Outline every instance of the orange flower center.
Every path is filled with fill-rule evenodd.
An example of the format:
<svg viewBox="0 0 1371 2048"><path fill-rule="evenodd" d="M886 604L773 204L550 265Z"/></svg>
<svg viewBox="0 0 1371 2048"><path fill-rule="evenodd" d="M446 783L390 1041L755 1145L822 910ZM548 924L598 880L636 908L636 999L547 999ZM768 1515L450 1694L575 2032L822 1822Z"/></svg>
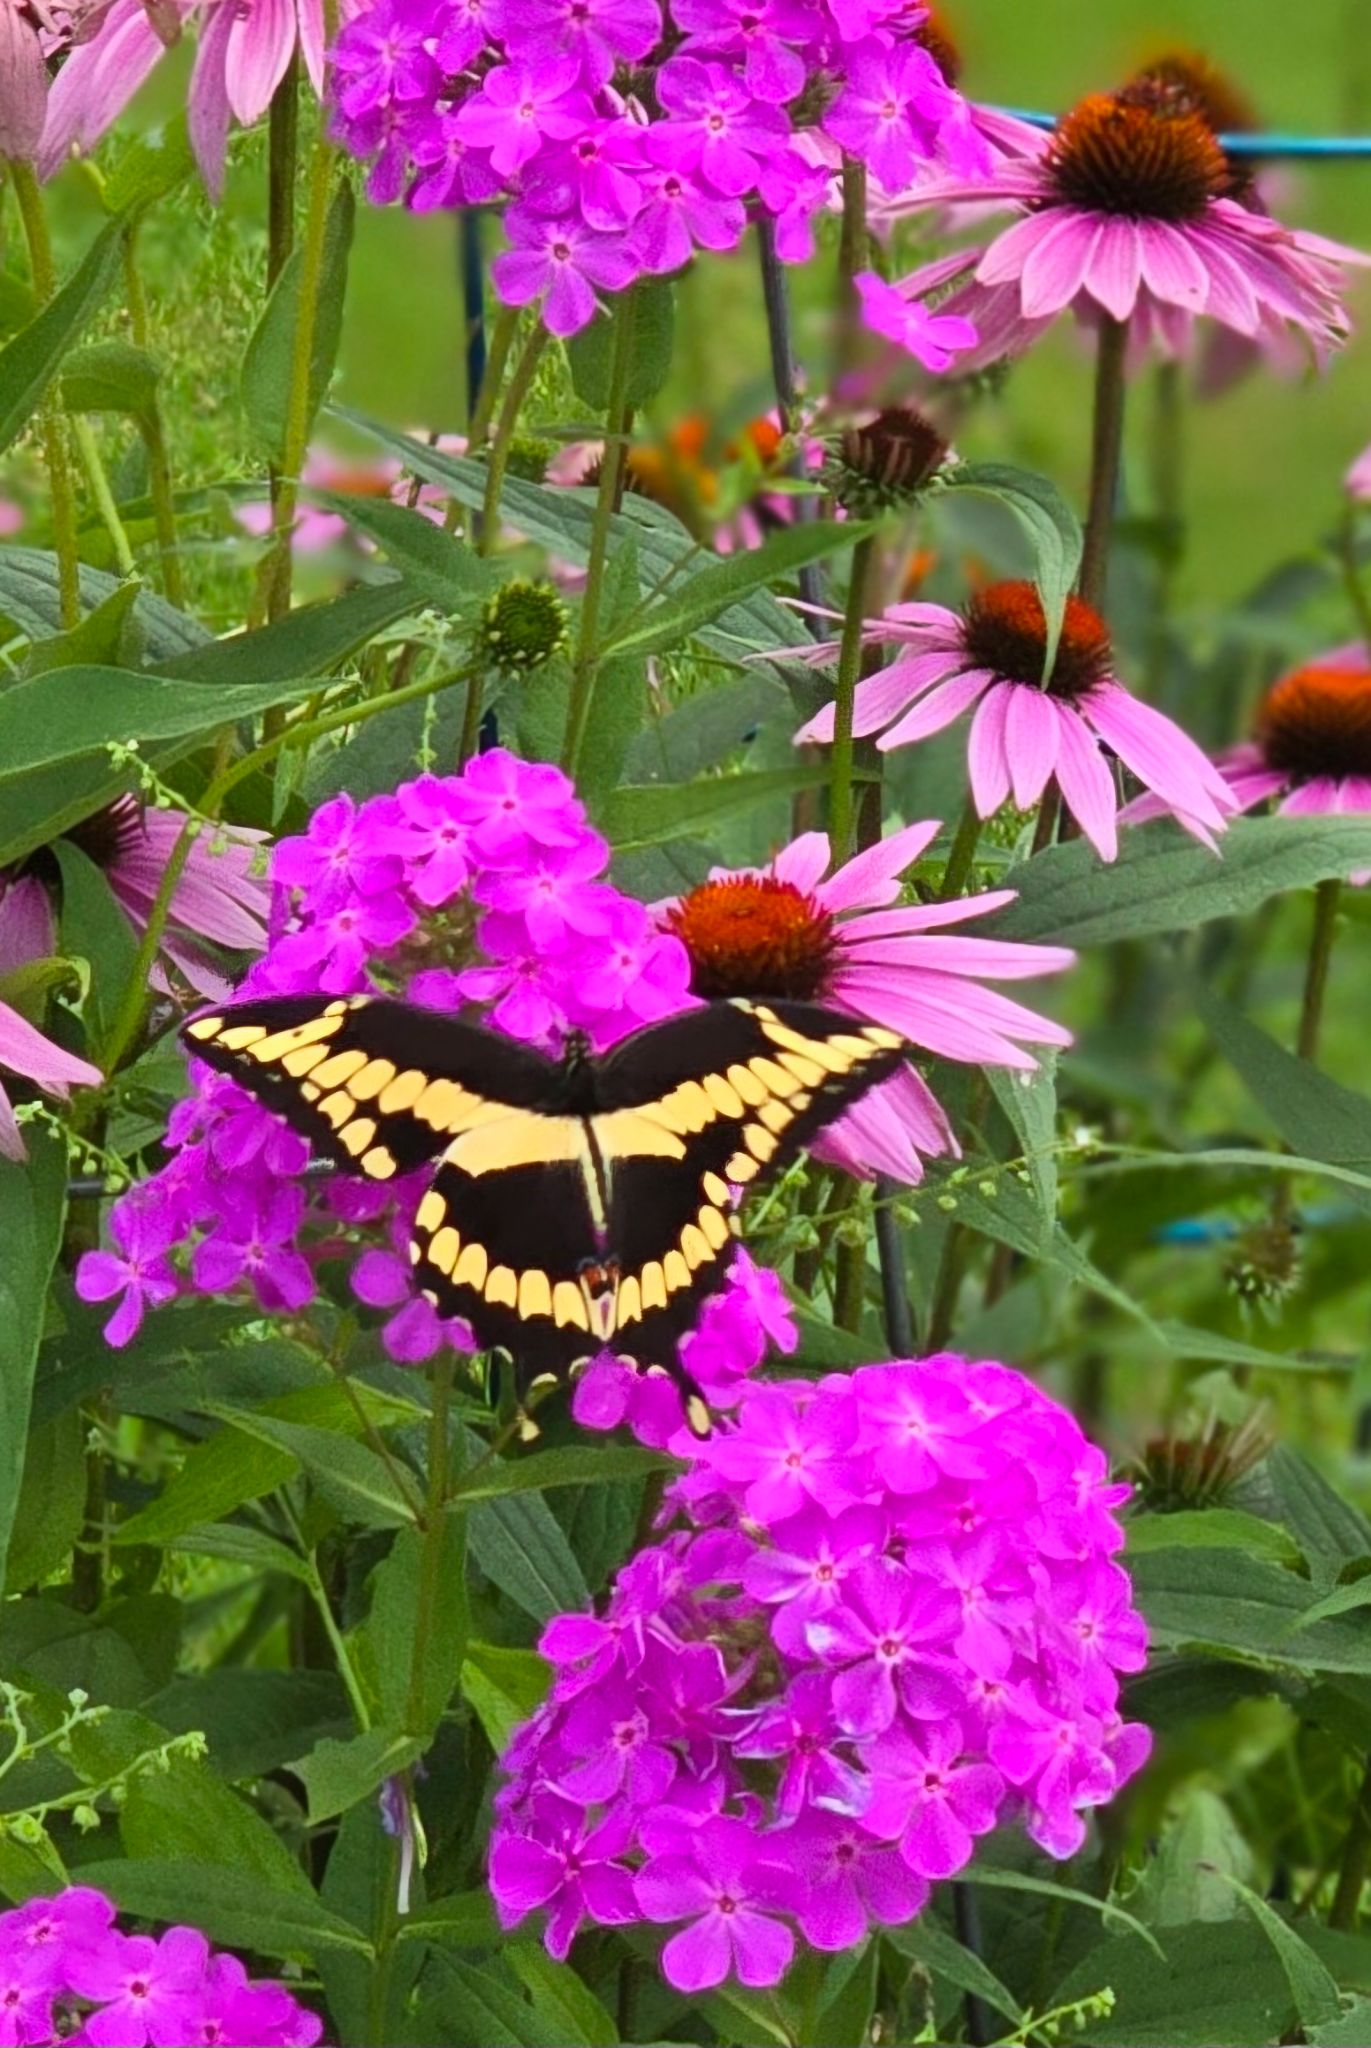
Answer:
<svg viewBox="0 0 1371 2048"><path fill-rule="evenodd" d="M1200 53L1170 49L1144 66L1125 87L1123 95L1131 100L1144 100L1150 95L1154 103L1167 105L1174 111L1198 115L1216 136L1255 132L1261 123L1255 107L1229 78ZM1225 154L1228 175L1224 195L1249 205L1257 203L1252 160Z"/></svg>
<svg viewBox="0 0 1371 2048"><path fill-rule="evenodd" d="M987 586L970 600L963 612L965 646L973 666L993 671L1005 680L1041 688L1046 647L1046 621L1038 588L1026 581L1006 581ZM1111 672L1112 648L1107 626L1094 607L1072 595L1067 603L1054 664L1046 686L1051 695L1071 703L1083 698Z"/></svg>
<svg viewBox="0 0 1371 2048"><path fill-rule="evenodd" d="M710 1001L739 996L780 996L810 1001L823 991L836 947L833 917L812 898L790 883L771 876L736 876L705 883L688 894L667 914L667 928L682 941L690 957L692 992Z"/></svg>
<svg viewBox="0 0 1371 2048"><path fill-rule="evenodd" d="M1202 115L1141 83L1118 94L1091 94L1058 121L1047 164L1057 201L1089 211L1169 221L1195 220L1227 189L1230 167L1214 135Z"/></svg>
<svg viewBox="0 0 1371 2048"><path fill-rule="evenodd" d="M1341 670L1310 665L1283 678L1269 691L1258 716L1257 735L1268 763L1300 782L1321 777L1371 776L1371 669Z"/></svg>

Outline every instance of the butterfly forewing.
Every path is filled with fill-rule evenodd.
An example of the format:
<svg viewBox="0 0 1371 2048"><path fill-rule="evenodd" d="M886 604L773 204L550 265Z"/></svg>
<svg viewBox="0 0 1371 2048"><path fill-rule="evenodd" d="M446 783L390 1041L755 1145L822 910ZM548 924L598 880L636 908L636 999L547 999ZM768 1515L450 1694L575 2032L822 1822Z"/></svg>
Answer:
<svg viewBox="0 0 1371 2048"><path fill-rule="evenodd" d="M723 1285L734 1254L734 1193L776 1175L848 1104L899 1067L905 1048L896 1035L812 1004L737 1002L714 1004L638 1033L609 1055L597 1072L597 1099L603 1107L593 1123L610 1190L609 1239L620 1261L616 1348L650 1362L671 1366L680 1337L696 1323L705 1299Z"/></svg>
<svg viewBox="0 0 1371 2048"><path fill-rule="evenodd" d="M218 1070L227 1073L303 1135L317 1153L342 1169L385 1182L437 1159L457 1135L519 1107L530 1107L549 1097L557 1069L540 1053L454 1018L380 997L299 997L244 1002L191 1020L182 1030L190 1051Z"/></svg>

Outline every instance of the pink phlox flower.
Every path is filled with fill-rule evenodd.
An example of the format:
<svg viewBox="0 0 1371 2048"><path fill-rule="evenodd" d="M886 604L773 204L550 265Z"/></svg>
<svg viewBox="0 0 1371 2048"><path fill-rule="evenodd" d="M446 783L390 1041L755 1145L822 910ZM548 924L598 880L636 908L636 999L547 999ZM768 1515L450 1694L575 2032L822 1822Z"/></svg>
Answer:
<svg viewBox="0 0 1371 2048"><path fill-rule="evenodd" d="M115 1250L96 1249L83 1256L74 1285L79 1299L91 1303L118 1299L118 1305L104 1327L105 1340L120 1349L135 1337L147 1308L161 1307L178 1293L178 1280L167 1254L177 1235L179 1220L172 1210L150 1198L137 1204L124 1203L110 1213L108 1228Z"/></svg>
<svg viewBox="0 0 1371 2048"><path fill-rule="evenodd" d="M548 1912L546 1944L553 1957L564 1962L579 1928L587 1918L601 1925L622 1925L636 1918L633 1878L625 1865L616 1860L631 1844L633 1833L632 1813L621 1807L599 1823L592 1822L578 1806L547 1792L540 1801L538 1839L499 1831L492 1844L489 1882L501 1925L509 1929L533 1910L544 1909Z"/></svg>
<svg viewBox="0 0 1371 2048"><path fill-rule="evenodd" d="M774 1641L790 1656L802 1656L808 1647L807 1624L828 1614L842 1599L845 1582L860 1565L883 1552L888 1528L879 1508L862 1506L845 1509L836 1516L812 1506L791 1517L771 1524L771 1546L753 1551L744 1569L743 1584L752 1597L777 1610L770 1623Z"/></svg>
<svg viewBox="0 0 1371 2048"><path fill-rule="evenodd" d="M983 1420L960 1387L942 1376L940 1357L925 1361L900 1362L877 1368L859 1368L853 1380L861 1417L860 1448L870 1453L885 1485L903 1495L915 1495L946 1477L967 1479L983 1474L992 1455L988 1446L983 1447L976 1441Z"/></svg>
<svg viewBox="0 0 1371 2048"><path fill-rule="evenodd" d="M458 35L476 12L468 0L451 14L431 1L417 5L411 0L377 0L343 27L334 47L333 95L344 116L354 120L373 112L389 100L421 104L435 92L441 77L439 65L460 69L481 47L480 37L465 54L458 54ZM453 24L446 30L454 46L440 45L436 58L433 44L446 18Z"/></svg>
<svg viewBox="0 0 1371 2048"><path fill-rule="evenodd" d="M637 1874L634 1883L637 1904L648 1919L667 1924L687 1918L692 1924L666 1941L662 1956L663 1973L678 1992L693 1994L718 1986L733 1969L743 1984L759 1989L780 1982L794 1953L794 1934L778 1914L795 1908L804 1897L804 1883L787 1860L781 1841L760 1838L744 1822L720 1814L698 1826L680 1826L672 1849L660 1848Z"/></svg>
<svg viewBox="0 0 1371 2048"><path fill-rule="evenodd" d="M524 185L524 202L532 212L558 217L577 212L590 229L612 232L630 227L643 205L644 135L643 125L621 116L595 121L559 150L548 150L530 169Z"/></svg>
<svg viewBox="0 0 1371 2048"><path fill-rule="evenodd" d="M922 1569L954 1595L961 1607L961 1625L951 1648L969 1670L987 1678L1002 1678L1011 1671L1016 1653L1035 1653L1037 1608L1027 1567L996 1528L957 1544L934 1544L921 1554ZM1127 1607L1130 1589L1125 1579L1124 1603Z"/></svg>
<svg viewBox="0 0 1371 2048"><path fill-rule="evenodd" d="M504 748L495 748L479 754L466 764L460 779L459 812L466 824L472 856L483 864L518 866L533 849L575 847L584 832L584 813L565 776L553 765L524 762Z"/></svg>
<svg viewBox="0 0 1371 2048"><path fill-rule="evenodd" d="M826 1664L841 1668L833 1682L833 1706L840 1726L853 1737L871 1737L890 1727L900 1708L905 1685L917 1690L923 1675L919 1669L933 1648L949 1647L956 1633L959 1612L957 1600L934 1581L883 1558L860 1563L844 1585L841 1601L826 1613L808 1622L805 1633L809 1649Z"/></svg>
<svg viewBox="0 0 1371 2048"><path fill-rule="evenodd" d="M778 105L790 101L804 89L805 63L795 45L809 43L819 28L817 9L801 0L675 0L674 13L676 24L687 32L687 53L719 57L742 57L746 86L761 101Z"/></svg>
<svg viewBox="0 0 1371 2048"><path fill-rule="evenodd" d="M973 1854L975 1837L994 1828L1005 1790L1004 1778L993 1765L966 1759L963 1730L954 1720L923 1725L917 1738L904 1728L889 1729L870 1753L874 1787L872 1799L860 1823L881 1840L899 1840L904 1861L917 1876L932 1880L949 1878L965 1867Z"/></svg>
<svg viewBox="0 0 1371 2048"><path fill-rule="evenodd" d="M650 167L643 173L641 208L631 230L630 245L648 275L667 275L687 266L696 246L716 251L730 250L739 244L746 226L746 212L740 199L721 196L681 161L691 152L673 135L658 127L647 130L643 146Z"/></svg>
<svg viewBox="0 0 1371 2048"><path fill-rule="evenodd" d="M1123 1776L1104 1747L1105 1723L1080 1709L1068 1714L1052 1711L1027 1683L1021 1686L1010 1709L990 1732L989 1749L995 1766L1029 1803L1028 1833L1047 1853L1063 1858L1076 1854L1086 1837L1083 1810L1108 1802ZM1135 1771L1151 1749L1148 1731L1133 1729L1123 1752Z"/></svg>
<svg viewBox="0 0 1371 2048"><path fill-rule="evenodd" d="M883 280L875 272L865 271L853 276L864 324L873 332L893 342L930 373L940 373L951 367L955 358L976 348L979 338L978 328L970 319L958 314L932 310L916 296Z"/></svg>
<svg viewBox="0 0 1371 2048"><path fill-rule="evenodd" d="M458 115L458 133L478 147L489 150L493 167L502 177L513 177L538 151L544 140L564 141L578 134L593 112L580 86L580 65L573 57L545 57L538 63L498 64L484 75L478 92L465 102Z"/></svg>
<svg viewBox="0 0 1371 2048"><path fill-rule="evenodd" d="M860 1465L854 1454L858 1416L850 1398L837 1392L817 1393L805 1403L797 1403L790 1391L761 1384L749 1388L742 1413L746 1427L718 1433L699 1449L701 1472L715 1472L743 1487L746 1511L760 1522L771 1523L801 1511L812 1501L826 1512L837 1512L860 1499L862 1488Z"/></svg>
<svg viewBox="0 0 1371 2048"><path fill-rule="evenodd" d="M372 873L371 858L400 860L410 893L427 909L443 905L465 889L472 871L471 830L464 804L458 800L450 779L425 774L396 788L392 805L386 806L366 832L367 873Z"/></svg>
<svg viewBox="0 0 1371 2048"><path fill-rule="evenodd" d="M303 977L303 986L311 984L329 994L350 994L367 988L369 956L393 947L416 927L415 913L396 897L362 898L354 894L330 910L311 915L299 930L279 938L273 949L273 964L278 973Z"/></svg>
<svg viewBox="0 0 1371 2048"><path fill-rule="evenodd" d="M777 1817L790 1822L810 1806L834 1813L850 1815L864 1811L870 1783L849 1758L837 1752L840 1744L850 1749L850 1739L840 1725L833 1709L831 1681L825 1673L805 1672L793 1680L786 1693L753 1717L751 1726L734 1738L735 1754L748 1758L781 1759L783 1766L776 1794Z"/></svg>
<svg viewBox="0 0 1371 2048"><path fill-rule="evenodd" d="M566 52L576 59L581 77L594 89L608 84L618 63L633 65L646 59L660 40L663 16L655 0L496 0L491 12L492 24L509 49L527 58L544 59L550 54Z"/></svg>
<svg viewBox="0 0 1371 2048"><path fill-rule="evenodd" d="M199 1996L209 1956L208 1944L196 1929L172 1926L159 1940L146 1936L126 1936L112 1929L98 1945L72 1951L67 1966L68 1985L81 1998L101 2001L99 2010L87 2016L84 2025L87 2039L100 2048L184 2048L197 2015Z"/></svg>
<svg viewBox="0 0 1371 2048"><path fill-rule="evenodd" d="M351 902L355 896L392 896L404 877L404 865L398 853L378 849L376 830L362 818L352 798L344 793L323 803L311 818L305 834L278 840L272 856L272 882L301 892L316 917Z"/></svg>
<svg viewBox="0 0 1371 2048"><path fill-rule="evenodd" d="M651 1807L664 1796L676 1775L676 1759L669 1747L653 1738L654 1729L634 1690L622 1679L616 1684L611 1680L583 1692L567 1711L562 1740L579 1761L555 1779L555 1788L580 1806L598 1805L621 1796L633 1807Z"/></svg>
<svg viewBox="0 0 1371 2048"><path fill-rule="evenodd" d="M676 149L679 168L700 174L706 184L729 198L743 198L757 186L760 168L773 153L786 148L790 132L784 117L773 107L756 99L732 68L689 55L677 55L664 64L657 78L657 98L669 117L653 131L658 137L671 139Z"/></svg>
<svg viewBox="0 0 1371 2048"><path fill-rule="evenodd" d="M907 183L917 164L935 153L940 129L956 102L928 50L913 42L890 43L870 37L847 49L840 93L822 118L825 131L847 151L863 159L886 190L898 190Z"/></svg>
<svg viewBox="0 0 1371 2048"><path fill-rule="evenodd" d="M597 939L611 932L618 893L597 880L609 864L609 848L597 834L587 832L579 847L549 850L517 869L477 875L473 888L474 899L493 910L522 920L533 952L543 955L572 941Z"/></svg>
<svg viewBox="0 0 1371 2048"><path fill-rule="evenodd" d="M510 247L493 259L492 278L504 302L519 307L541 298L544 321L553 333L563 338L579 331L593 319L598 309L597 290L621 291L637 273L637 265L622 235L599 232L569 218L542 216L525 207L510 207L505 224Z"/></svg>
<svg viewBox="0 0 1371 2048"><path fill-rule="evenodd" d="M1056 1575L1052 1585L1049 1609L1055 1623L1055 1645L1068 1661L1084 1702L1093 1712L1111 1708L1116 1690L1113 1672L1140 1672L1146 1663L1147 1626L1131 1605L1131 1585L1124 1570L1096 1555L1072 1572Z"/></svg>
<svg viewBox="0 0 1371 2048"><path fill-rule="evenodd" d="M310 1264L293 1242L304 1211L304 1192L297 1185L287 1184L238 1204L227 1201L220 1224L193 1251L191 1271L196 1286L204 1292L228 1292L244 1280L249 1281L263 1309L296 1312L312 1299L317 1288Z"/></svg>
<svg viewBox="0 0 1371 2048"><path fill-rule="evenodd" d="M797 1917L805 1941L822 1953L850 1950L861 1942L870 1926L889 1927L905 1925L922 1911L929 1897L929 1884L912 1871L898 1849L874 1839L857 1820L830 1813L809 1812L786 1835L786 1846L808 1888L808 1896Z"/></svg>

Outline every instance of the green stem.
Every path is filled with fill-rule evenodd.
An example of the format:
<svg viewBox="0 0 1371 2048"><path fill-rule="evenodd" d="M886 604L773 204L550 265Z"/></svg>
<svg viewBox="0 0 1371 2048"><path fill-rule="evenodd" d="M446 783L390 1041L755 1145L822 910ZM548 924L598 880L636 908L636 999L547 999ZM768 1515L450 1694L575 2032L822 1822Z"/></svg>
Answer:
<svg viewBox="0 0 1371 2048"><path fill-rule="evenodd" d="M40 428L48 476L53 543L58 565L60 618L63 630L72 630L81 620L77 511L61 401L54 385L45 397L40 412ZM40 305L46 305L55 295L58 280L40 191L32 164L20 159L10 159L9 166L26 242L34 291Z"/></svg>
<svg viewBox="0 0 1371 2048"><path fill-rule="evenodd" d="M359 1731L364 1734L372 1727L371 1713L344 1637L334 1616L327 1592L318 1569L315 1553L310 1550L305 1557L308 1574L308 1587L333 1652Z"/></svg>
<svg viewBox="0 0 1371 2048"><path fill-rule="evenodd" d="M513 439L519 423L520 412L550 338L549 332L540 320L531 329L517 360L501 405L489 456L477 544L479 554L488 555L500 533L500 501Z"/></svg>
<svg viewBox="0 0 1371 2048"><path fill-rule="evenodd" d="M867 580L875 546L870 536L857 544L852 557L835 690L835 721L830 760L829 805L828 825L832 866L837 867L847 856L853 832L853 773L855 762L853 727L855 688L860 675L862 655L862 629L865 618Z"/></svg>
<svg viewBox="0 0 1371 2048"><path fill-rule="evenodd" d="M834 1296L834 1318L836 1326L855 1335L860 1331L865 1304L867 1259L865 1243L852 1243L840 1237L837 1245Z"/></svg>
<svg viewBox="0 0 1371 2048"><path fill-rule="evenodd" d="M119 573L123 579L137 574L135 558L112 491L91 423L85 415L73 413L69 419L70 431L78 450L94 502L109 535Z"/></svg>
<svg viewBox="0 0 1371 2048"><path fill-rule="evenodd" d="M939 889L939 901L948 901L960 896L973 866L982 826L973 798L968 796L961 815Z"/></svg>
<svg viewBox="0 0 1371 2048"><path fill-rule="evenodd" d="M444 1347L434 1368L428 1447L427 1489L424 1516L419 1590L405 1722L412 1732L422 1732L425 1672L444 1555L446 1510L449 1476L451 1395L456 1361L454 1352Z"/></svg>
<svg viewBox="0 0 1371 2048"><path fill-rule="evenodd" d="M181 564L171 472L161 409L154 398L148 413L138 420L147 455L149 487L164 594L170 603L179 608L184 606L186 596Z"/></svg>
<svg viewBox="0 0 1371 2048"><path fill-rule="evenodd" d="M1051 845L1055 837L1060 810L1059 790L1055 782L1050 782L1041 799L1030 853L1035 855Z"/></svg>
<svg viewBox="0 0 1371 2048"><path fill-rule="evenodd" d="M630 404L628 393L636 324L636 291L631 288L616 300L604 453L593 520L561 760L562 767L574 780L585 739L597 663L597 640L612 521L619 503L626 456Z"/></svg>
<svg viewBox="0 0 1371 2048"><path fill-rule="evenodd" d="M1157 537L1157 574L1153 612L1149 627L1149 670L1153 697L1165 677L1171 614L1173 607L1177 571L1184 557L1184 426L1185 396L1184 369L1179 361L1163 361L1155 371L1151 466L1153 511Z"/></svg>
<svg viewBox="0 0 1371 2048"><path fill-rule="evenodd" d="M1371 1761L1368 1761L1357 1796L1352 1819L1341 1856L1335 1893L1329 1914L1329 1923L1332 1928L1345 1932L1354 1929L1371 1857Z"/></svg>
<svg viewBox="0 0 1371 2048"><path fill-rule="evenodd" d="M280 476L273 511L273 554L267 581L267 620L276 621L289 611L292 591L293 539L301 473L303 469L314 408L313 371L317 308L322 278L335 149L328 137L328 113L322 103L311 163L306 219L301 249L296 323L292 347Z"/></svg>
<svg viewBox="0 0 1371 2048"><path fill-rule="evenodd" d="M1078 587L1080 596L1098 610L1103 606L1118 489L1126 392L1125 369L1129 324L1106 316L1101 320L1097 343L1089 501Z"/></svg>
<svg viewBox="0 0 1371 2048"><path fill-rule="evenodd" d="M471 420L468 438L468 454L477 452L486 442L503 380L506 364L516 337L520 314L517 307L503 307L491 331L485 370Z"/></svg>
<svg viewBox="0 0 1371 2048"><path fill-rule="evenodd" d="M1358 506L1350 502L1345 509L1339 537L1339 551L1344 591L1356 622L1358 632L1367 648L1371 650L1371 597L1363 581L1357 554Z"/></svg>
<svg viewBox="0 0 1371 2048"><path fill-rule="evenodd" d="M1342 884L1337 877L1319 882L1316 892L1314 922L1307 965L1296 1051L1301 1059L1312 1062L1317 1058L1322 1019Z"/></svg>

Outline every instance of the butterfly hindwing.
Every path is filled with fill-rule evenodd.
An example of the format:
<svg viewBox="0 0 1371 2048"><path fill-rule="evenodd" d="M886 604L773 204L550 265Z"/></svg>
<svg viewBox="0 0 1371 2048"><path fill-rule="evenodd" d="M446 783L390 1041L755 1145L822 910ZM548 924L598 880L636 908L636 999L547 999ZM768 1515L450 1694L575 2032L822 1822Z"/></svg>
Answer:
<svg viewBox="0 0 1371 2048"><path fill-rule="evenodd" d="M596 1093L602 1110L592 1121L610 1192L609 1240L621 1263L615 1347L652 1363L671 1365L680 1337L697 1323L704 1301L724 1284L735 1251L733 1193L777 1175L851 1101L896 1070L906 1051L897 1035L812 1004L736 1002L714 1004L634 1034L600 1064Z"/></svg>
<svg viewBox="0 0 1371 2048"><path fill-rule="evenodd" d="M314 1151L342 1170L385 1181L412 1171L438 1157L458 1134L508 1112L547 1099L557 1077L554 1065L534 1050L437 1012L381 998L305 996L244 1002L191 1019L182 1035L195 1056L231 1077L303 1135Z"/></svg>

